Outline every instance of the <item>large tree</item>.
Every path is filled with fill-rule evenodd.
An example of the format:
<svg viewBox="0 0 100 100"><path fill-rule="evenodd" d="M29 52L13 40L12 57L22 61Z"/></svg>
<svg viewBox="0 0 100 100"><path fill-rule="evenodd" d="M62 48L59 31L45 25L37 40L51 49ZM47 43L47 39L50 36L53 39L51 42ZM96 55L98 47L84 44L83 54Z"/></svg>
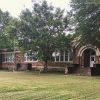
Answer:
<svg viewBox="0 0 100 100"><path fill-rule="evenodd" d="M9 21L9 13L7 12L2 12L0 9L0 49L4 49L8 47L9 47L8 39L6 34L4 32L5 28L7 25Z"/></svg>
<svg viewBox="0 0 100 100"><path fill-rule="evenodd" d="M38 58L43 60L45 63L44 67L44 71L48 70L47 69L47 62L52 59L52 53L57 50L65 50L70 46L68 38L66 38L66 33L64 32L67 27L68 27L68 23L67 16L64 15L64 10L62 10L59 8L55 8L52 6L51 5L49 6L46 1L44 1L40 4L41 3L34 3L33 8L33 12L27 9L24 11L22 13L20 17L20 22L18 26L17 25L18 30L18 34L17 35L19 38L19 43L20 47L24 48L24 50L29 50L38 52Z"/></svg>
<svg viewBox="0 0 100 100"><path fill-rule="evenodd" d="M98 47L100 47L100 0L71 0L72 14L72 15L74 18L75 24L76 22L75 26L76 24L75 28L76 36L80 35L81 37L80 41L84 44L88 44L87 43L94 45Z"/></svg>
<svg viewBox="0 0 100 100"><path fill-rule="evenodd" d="M11 44L8 37L7 33L5 32L6 28L7 27L9 22L11 18L12 17L10 17L8 12L4 12L0 10L0 49L10 48L11 46Z"/></svg>

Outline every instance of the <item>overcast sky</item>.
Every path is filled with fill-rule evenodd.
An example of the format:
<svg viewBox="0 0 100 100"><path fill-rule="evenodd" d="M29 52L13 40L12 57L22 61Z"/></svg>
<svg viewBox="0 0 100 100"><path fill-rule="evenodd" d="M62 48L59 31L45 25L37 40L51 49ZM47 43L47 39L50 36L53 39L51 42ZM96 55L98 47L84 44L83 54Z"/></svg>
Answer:
<svg viewBox="0 0 100 100"><path fill-rule="evenodd" d="M0 6L1 10L5 11L9 11L12 16L16 17L20 14L21 10L22 10L26 8L32 9L32 4L31 0L0 0ZM49 3L56 7L61 7L59 8L69 10L70 9L69 2L70 4L70 0L47 0L48 2ZM41 0L34 0L37 1L43 1Z"/></svg>

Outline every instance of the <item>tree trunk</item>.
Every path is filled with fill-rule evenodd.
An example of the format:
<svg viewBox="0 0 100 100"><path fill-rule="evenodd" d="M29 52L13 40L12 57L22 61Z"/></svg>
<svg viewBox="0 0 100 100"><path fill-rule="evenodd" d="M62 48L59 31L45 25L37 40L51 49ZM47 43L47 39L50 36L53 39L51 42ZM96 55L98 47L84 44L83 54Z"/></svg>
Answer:
<svg viewBox="0 0 100 100"><path fill-rule="evenodd" d="M44 72L47 72L48 68L48 61L46 59L44 62Z"/></svg>

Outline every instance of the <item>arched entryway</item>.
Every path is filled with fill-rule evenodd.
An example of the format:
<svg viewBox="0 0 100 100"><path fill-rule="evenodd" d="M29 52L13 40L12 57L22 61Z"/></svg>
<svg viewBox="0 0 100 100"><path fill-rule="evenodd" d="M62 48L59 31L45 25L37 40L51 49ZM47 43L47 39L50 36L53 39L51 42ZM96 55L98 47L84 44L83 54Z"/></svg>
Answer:
<svg viewBox="0 0 100 100"><path fill-rule="evenodd" d="M88 45L84 46L83 46L78 50L77 57L77 63L79 66L77 73L78 71L80 74L89 75L100 75L100 50L94 46Z"/></svg>
<svg viewBox="0 0 100 100"><path fill-rule="evenodd" d="M83 66L86 67L93 67L95 63L96 57L96 52L92 49L85 49L82 55L82 61L83 59L82 63L83 61Z"/></svg>

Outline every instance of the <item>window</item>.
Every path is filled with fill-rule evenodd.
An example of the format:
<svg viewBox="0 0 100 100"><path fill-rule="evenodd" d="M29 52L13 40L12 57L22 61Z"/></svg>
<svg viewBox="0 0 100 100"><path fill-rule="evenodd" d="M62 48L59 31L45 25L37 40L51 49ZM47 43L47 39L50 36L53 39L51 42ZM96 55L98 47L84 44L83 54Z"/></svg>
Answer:
<svg viewBox="0 0 100 100"><path fill-rule="evenodd" d="M53 53L54 61L56 62L57 61L61 62L62 61L72 61L72 52L68 51L62 51L60 52L55 52Z"/></svg>
<svg viewBox="0 0 100 100"><path fill-rule="evenodd" d="M2 54L4 55L3 58L3 62L14 62L14 53L4 53L6 54Z"/></svg>
<svg viewBox="0 0 100 100"><path fill-rule="evenodd" d="M37 61L37 53L35 52L30 52L30 51L24 54L24 56L25 62L36 61Z"/></svg>
<svg viewBox="0 0 100 100"><path fill-rule="evenodd" d="M69 54L67 50L65 53L65 61L69 61Z"/></svg>
<svg viewBox="0 0 100 100"><path fill-rule="evenodd" d="M64 55L65 57L64 52L60 52L60 56L59 54L60 58L60 61L65 61L64 57Z"/></svg>
<svg viewBox="0 0 100 100"><path fill-rule="evenodd" d="M94 61L94 57L91 57L91 61Z"/></svg>

